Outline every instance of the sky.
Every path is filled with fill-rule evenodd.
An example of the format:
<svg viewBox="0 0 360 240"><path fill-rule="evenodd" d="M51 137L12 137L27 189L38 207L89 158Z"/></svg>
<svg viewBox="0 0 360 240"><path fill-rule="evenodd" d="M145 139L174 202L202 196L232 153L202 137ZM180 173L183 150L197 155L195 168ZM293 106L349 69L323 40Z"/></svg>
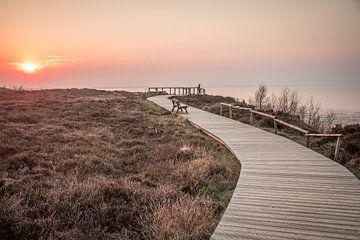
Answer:
<svg viewBox="0 0 360 240"><path fill-rule="evenodd" d="M265 84L273 86L337 86L360 87L360 1L354 0L166 0L103 0L99 1L91 0L0 0L0 86L21 86L33 88L57 88L80 87L94 88L107 87L190 86L200 83L205 86L255 86L259 84Z"/></svg>

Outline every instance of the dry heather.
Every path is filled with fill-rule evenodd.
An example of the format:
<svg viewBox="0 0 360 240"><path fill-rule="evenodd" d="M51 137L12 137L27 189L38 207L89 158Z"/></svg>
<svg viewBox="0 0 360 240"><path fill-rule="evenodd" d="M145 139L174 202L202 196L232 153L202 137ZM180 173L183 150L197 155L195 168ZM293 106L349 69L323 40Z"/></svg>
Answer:
<svg viewBox="0 0 360 240"><path fill-rule="evenodd" d="M239 164L227 150L192 127L187 122L170 114L145 100L144 94L70 89L63 90L21 91L3 90L0 96L0 239L201 239L209 238L225 208L235 186L239 171Z"/></svg>

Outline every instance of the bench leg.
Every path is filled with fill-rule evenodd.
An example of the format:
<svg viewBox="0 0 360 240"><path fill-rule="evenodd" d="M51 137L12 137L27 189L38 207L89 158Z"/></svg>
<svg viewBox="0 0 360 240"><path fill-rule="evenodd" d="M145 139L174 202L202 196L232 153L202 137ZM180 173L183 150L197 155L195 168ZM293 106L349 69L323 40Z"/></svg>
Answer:
<svg viewBox="0 0 360 240"><path fill-rule="evenodd" d="M186 113L188 114L187 108L185 108Z"/></svg>
<svg viewBox="0 0 360 240"><path fill-rule="evenodd" d="M174 106L171 111L172 113L175 109L175 106Z"/></svg>
<svg viewBox="0 0 360 240"><path fill-rule="evenodd" d="M176 112L177 114L179 111L179 107Z"/></svg>

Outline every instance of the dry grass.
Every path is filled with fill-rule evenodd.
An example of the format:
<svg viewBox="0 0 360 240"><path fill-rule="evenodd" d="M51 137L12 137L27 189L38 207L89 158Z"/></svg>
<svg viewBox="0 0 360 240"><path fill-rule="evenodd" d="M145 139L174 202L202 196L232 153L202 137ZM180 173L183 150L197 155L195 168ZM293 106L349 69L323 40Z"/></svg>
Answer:
<svg viewBox="0 0 360 240"><path fill-rule="evenodd" d="M199 195L194 197L187 197L174 202L166 202L155 208L154 215L154 223L151 230L149 232L153 234L149 238L156 239L195 239L193 240L204 238L204 233L208 233L208 239L216 223L213 216L217 213L214 207L213 201L205 196Z"/></svg>
<svg viewBox="0 0 360 240"><path fill-rule="evenodd" d="M239 163L227 150L192 127L184 120L173 116L145 99L144 95L135 93L69 89L65 90L19 91L4 90L0 96L0 239L174 239L208 239L229 200L236 183L239 171Z"/></svg>

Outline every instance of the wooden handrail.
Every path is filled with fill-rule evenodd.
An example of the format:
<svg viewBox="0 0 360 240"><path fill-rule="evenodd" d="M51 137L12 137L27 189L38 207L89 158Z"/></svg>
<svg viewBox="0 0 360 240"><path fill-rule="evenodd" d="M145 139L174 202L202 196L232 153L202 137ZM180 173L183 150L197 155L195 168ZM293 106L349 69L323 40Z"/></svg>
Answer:
<svg viewBox="0 0 360 240"><path fill-rule="evenodd" d="M220 105L229 106L227 107L243 110L247 110L253 113L267 117L273 119L278 123L288 127L292 129L296 130L302 133L306 136L311 137L342 137L342 134L337 134L317 133L309 133L309 131L308 131L296 126L281 120L277 119L276 116L251 109L251 108L237 106L235 105L221 102Z"/></svg>
<svg viewBox="0 0 360 240"><path fill-rule="evenodd" d="M226 106L234 108L241 110L249 110L247 111L253 110L251 108L238 106L226 103L221 102L220 104Z"/></svg>
<svg viewBox="0 0 360 240"><path fill-rule="evenodd" d="M245 110L250 111L253 109L250 108L238 106L235 106L233 107L240 110Z"/></svg>
<svg viewBox="0 0 360 240"><path fill-rule="evenodd" d="M307 134L306 135L306 136L319 137L341 137L344 135L342 134L335 134L319 133L309 133Z"/></svg>
<svg viewBox="0 0 360 240"><path fill-rule="evenodd" d="M199 88L197 87L148 87L148 89L160 89L165 88L163 89L170 88L178 88L176 89L181 88Z"/></svg>
<svg viewBox="0 0 360 240"><path fill-rule="evenodd" d="M276 122L286 126L293 129L298 131L301 132L306 135L307 134L310 132L294 125L290 124L278 119L275 119Z"/></svg>
<svg viewBox="0 0 360 240"><path fill-rule="evenodd" d="M161 93L166 92L170 94L177 95L196 95L205 94L205 89L199 86L195 87L148 87L148 93Z"/></svg>
<svg viewBox="0 0 360 240"><path fill-rule="evenodd" d="M272 115L265 113L250 109L252 110L249 110L253 113L264 116L265 117L272 118L270 119L275 119L276 117Z"/></svg>
<svg viewBox="0 0 360 240"><path fill-rule="evenodd" d="M338 158L340 146L340 138L344 135L340 134L336 134L318 133L309 133L309 131L308 131L296 126L281 120L277 119L276 116L251 109L251 108L242 107L231 104L221 102L220 105L220 115L222 115L222 106L228 106L229 108L229 117L232 118L232 108L243 110L246 110L250 112L250 125L254 124L253 123L253 114L257 114L265 117L273 119L274 127L274 133L277 134L277 123L281 124L302 133L306 136L306 143L307 147L309 147L310 141L309 137L337 137L337 140L334 157L336 161L337 157Z"/></svg>
<svg viewBox="0 0 360 240"><path fill-rule="evenodd" d="M242 107L238 106L235 106L231 104L225 103L219 103L222 105L242 110L247 110L251 112L252 113L256 114L272 119L278 123L279 123L293 129L298 131L304 134L308 134L310 132L308 131L291 124L285 122L276 118L276 116L251 109L251 108Z"/></svg>
<svg viewBox="0 0 360 240"><path fill-rule="evenodd" d="M309 137L337 137L336 145L335 148L334 159L337 160L339 156L341 137L344 135L342 134L336 134L318 133L308 133L310 134L305 134L306 138L307 136L307 147L309 147Z"/></svg>
<svg viewBox="0 0 360 240"><path fill-rule="evenodd" d="M221 102L220 104L225 106L232 107L234 106L232 104L224 103Z"/></svg>

